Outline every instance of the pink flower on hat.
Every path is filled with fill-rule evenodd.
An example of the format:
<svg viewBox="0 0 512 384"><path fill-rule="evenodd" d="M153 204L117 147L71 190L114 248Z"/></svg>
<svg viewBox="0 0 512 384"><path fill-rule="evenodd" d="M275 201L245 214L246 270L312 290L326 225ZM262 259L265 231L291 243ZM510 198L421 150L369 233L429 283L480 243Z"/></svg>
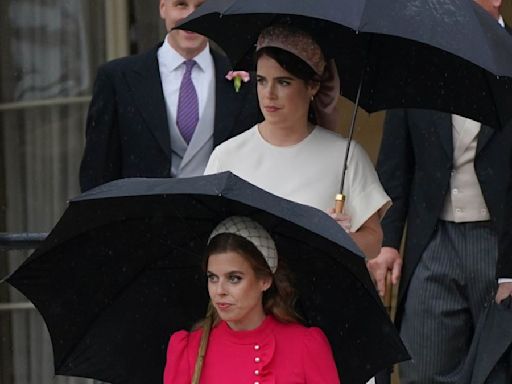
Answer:
<svg viewBox="0 0 512 384"><path fill-rule="evenodd" d="M229 71L225 77L227 80L232 81L233 79L234 84L234 88L236 92L239 92L242 82L248 82L250 79L250 75L248 72L244 71Z"/></svg>

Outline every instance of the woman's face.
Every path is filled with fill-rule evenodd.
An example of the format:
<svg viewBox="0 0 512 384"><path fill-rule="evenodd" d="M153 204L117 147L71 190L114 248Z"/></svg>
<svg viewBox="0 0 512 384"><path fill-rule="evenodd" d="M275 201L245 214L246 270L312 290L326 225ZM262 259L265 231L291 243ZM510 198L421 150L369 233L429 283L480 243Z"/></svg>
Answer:
<svg viewBox="0 0 512 384"><path fill-rule="evenodd" d="M273 59L268 56L264 55L258 59L257 68L257 89L260 108L267 122L276 124L291 123L307 120L310 101L318 89L318 85L307 84L302 80L297 78L288 72L283 68Z"/></svg>
<svg viewBox="0 0 512 384"><path fill-rule="evenodd" d="M271 286L271 278L266 278L262 279L257 277L253 269L247 260L237 252L230 251L210 255L208 259L207 271L209 296L220 318L228 323L233 330L246 330L253 329L259 326L265 317L262 301L263 292Z"/></svg>

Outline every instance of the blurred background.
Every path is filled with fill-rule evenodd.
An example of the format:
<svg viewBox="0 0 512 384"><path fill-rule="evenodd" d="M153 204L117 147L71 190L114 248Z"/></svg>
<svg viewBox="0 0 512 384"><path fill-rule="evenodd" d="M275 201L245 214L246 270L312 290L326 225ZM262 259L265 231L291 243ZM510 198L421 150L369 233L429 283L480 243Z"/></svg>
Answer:
<svg viewBox="0 0 512 384"><path fill-rule="evenodd" d="M0 5L0 232L9 234L26 232L45 233L51 229L65 209L67 200L79 193L78 170L84 144L85 118L97 67L108 60L145 51L164 39L165 31L158 14L158 0L1 0ZM0 284L0 384L71 384L94 383L90 380L54 377L51 345L44 323L32 305L23 297L5 284ZM356 138L366 149L374 162L378 152L384 113L367 114L360 110L356 124ZM30 249L13 249L3 246L0 250L0 279L12 271L30 254ZM343 113L342 133L346 133L352 114L353 104L344 98L341 102ZM512 22L512 2L504 0L503 13L506 20Z"/></svg>

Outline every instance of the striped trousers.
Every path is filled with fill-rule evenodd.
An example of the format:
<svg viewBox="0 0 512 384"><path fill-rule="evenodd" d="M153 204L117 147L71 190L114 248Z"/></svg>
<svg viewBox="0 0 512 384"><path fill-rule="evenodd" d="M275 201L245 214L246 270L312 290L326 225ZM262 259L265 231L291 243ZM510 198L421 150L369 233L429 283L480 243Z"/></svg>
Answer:
<svg viewBox="0 0 512 384"><path fill-rule="evenodd" d="M485 306L492 298L496 288L497 236L488 222L455 223L440 221L437 229L431 241L425 250L413 275L407 292L400 334L412 357L411 361L399 364L400 384L451 384L457 382L469 348L477 321Z"/></svg>

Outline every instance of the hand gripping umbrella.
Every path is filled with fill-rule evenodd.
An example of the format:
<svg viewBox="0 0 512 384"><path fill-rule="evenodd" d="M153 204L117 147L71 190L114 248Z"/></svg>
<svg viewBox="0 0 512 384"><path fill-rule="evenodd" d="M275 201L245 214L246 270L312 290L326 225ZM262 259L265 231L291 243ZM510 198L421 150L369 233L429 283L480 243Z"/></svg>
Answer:
<svg viewBox="0 0 512 384"><path fill-rule="evenodd" d="M113 383L161 383L168 339L173 331L188 328L206 314L207 300L206 275L201 269L201 260L211 230L223 219L232 215L249 216L264 226L274 238L280 257L286 260L296 280L299 297L297 309L308 325L320 326L329 339L342 382L346 384L361 384L385 367L409 357L374 288L359 250L346 233L326 214L316 209L279 198L227 172L215 175L181 179L127 179L115 181L92 190L71 201L66 211L47 239L7 281L28 297L43 316L51 336L56 374L89 377Z"/></svg>
<svg viewBox="0 0 512 384"><path fill-rule="evenodd" d="M358 105L368 112L400 107L433 109L461 115L494 127L503 127L512 117L512 38L492 17L472 0L431 0L427 1L393 0L209 0L180 24L178 28L197 32L210 38L222 47L235 65L254 51L254 45L261 30L273 23L290 23L306 30L313 35L322 47L327 57L335 59L340 76L342 95L356 103L350 128L349 143L352 138ZM349 145L343 168L346 169ZM343 174L340 190L342 194L344 179ZM498 79L496 75L508 77Z"/></svg>

